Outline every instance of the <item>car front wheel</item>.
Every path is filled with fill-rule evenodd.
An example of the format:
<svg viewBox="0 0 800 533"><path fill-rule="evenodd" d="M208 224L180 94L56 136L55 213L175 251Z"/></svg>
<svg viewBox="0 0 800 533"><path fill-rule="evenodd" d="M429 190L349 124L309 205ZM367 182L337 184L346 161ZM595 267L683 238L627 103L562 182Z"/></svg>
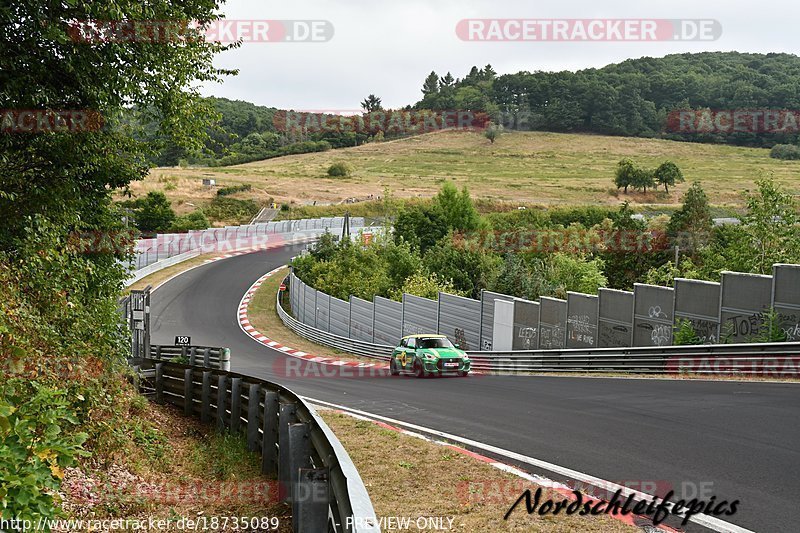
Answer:
<svg viewBox="0 0 800 533"><path fill-rule="evenodd" d="M459 376L463 377L467 377L469 375L469 371L459 371Z"/></svg>
<svg viewBox="0 0 800 533"><path fill-rule="evenodd" d="M425 377L425 373L424 369L422 365L419 361L415 361L413 367L414 373L417 378L423 378Z"/></svg>

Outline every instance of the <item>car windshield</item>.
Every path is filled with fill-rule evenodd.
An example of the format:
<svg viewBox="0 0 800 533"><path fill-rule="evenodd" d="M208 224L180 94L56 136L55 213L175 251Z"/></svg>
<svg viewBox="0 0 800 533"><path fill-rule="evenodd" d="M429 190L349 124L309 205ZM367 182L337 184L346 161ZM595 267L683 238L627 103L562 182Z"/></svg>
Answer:
<svg viewBox="0 0 800 533"><path fill-rule="evenodd" d="M424 339L420 339L419 344L419 348L453 348L452 343L446 338L426 338Z"/></svg>

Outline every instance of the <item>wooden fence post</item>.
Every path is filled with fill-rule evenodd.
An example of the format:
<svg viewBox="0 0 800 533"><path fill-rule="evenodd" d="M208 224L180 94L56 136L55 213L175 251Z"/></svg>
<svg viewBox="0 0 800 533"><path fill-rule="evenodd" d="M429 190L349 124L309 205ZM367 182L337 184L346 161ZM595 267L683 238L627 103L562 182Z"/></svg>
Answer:
<svg viewBox="0 0 800 533"><path fill-rule="evenodd" d="M258 447L258 437L259 419L258 417L260 404L261 388L260 384L250 384L248 391L247 437L248 449L251 451L257 451Z"/></svg>
<svg viewBox="0 0 800 533"><path fill-rule="evenodd" d="M216 399L217 405L217 428L222 432L226 426L226 419L227 415L226 410L227 382L228 378L226 375L219 375L218 380L217 395Z"/></svg>
<svg viewBox="0 0 800 533"><path fill-rule="evenodd" d="M265 395L262 443L262 473L270 475L277 475L278 471L278 452L277 447L278 443L279 411L279 400L277 392L267 391Z"/></svg>
<svg viewBox="0 0 800 533"><path fill-rule="evenodd" d="M185 369L184 374L184 414L191 415L193 411L193 401L192 396L193 382L193 373L192 369Z"/></svg>

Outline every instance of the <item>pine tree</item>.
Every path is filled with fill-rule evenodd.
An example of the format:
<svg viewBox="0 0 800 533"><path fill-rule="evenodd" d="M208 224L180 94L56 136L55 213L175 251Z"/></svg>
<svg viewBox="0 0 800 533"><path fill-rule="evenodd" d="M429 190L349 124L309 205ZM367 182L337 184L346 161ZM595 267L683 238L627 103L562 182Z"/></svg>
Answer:
<svg viewBox="0 0 800 533"><path fill-rule="evenodd" d="M426 78L422 89L422 93L426 96L439 93L439 78L435 71L432 71Z"/></svg>

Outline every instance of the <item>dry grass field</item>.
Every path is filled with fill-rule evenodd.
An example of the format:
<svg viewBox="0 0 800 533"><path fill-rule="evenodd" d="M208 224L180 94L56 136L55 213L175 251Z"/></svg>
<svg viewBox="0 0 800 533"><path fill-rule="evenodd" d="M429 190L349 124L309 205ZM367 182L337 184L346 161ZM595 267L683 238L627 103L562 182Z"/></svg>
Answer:
<svg viewBox="0 0 800 533"><path fill-rule="evenodd" d="M215 178L218 186L250 183L253 190L233 196L265 202L270 198L299 206L337 204L348 198L364 199L382 194L387 186L397 198L426 198L439 189L446 179L468 186L474 198L489 201L531 205L617 205L627 198L633 205L655 207L677 205L691 180L701 180L714 205L722 207L741 206L743 191L752 190L757 177L771 175L794 194L800 194L800 161L782 161L769 158L769 150L650 139L533 132L503 134L494 145L478 133L450 131L326 152L296 155L222 168L154 168L147 179L132 186L135 196L154 190L164 190L179 213L185 213L210 201L215 196L215 189L202 186L202 178ZM666 194L662 189L656 192L621 194L613 187L615 165L623 157L633 158L638 164L654 167L668 159L680 165L688 181ZM335 161L347 161L355 170L349 178L329 178L326 174L327 167Z"/></svg>

